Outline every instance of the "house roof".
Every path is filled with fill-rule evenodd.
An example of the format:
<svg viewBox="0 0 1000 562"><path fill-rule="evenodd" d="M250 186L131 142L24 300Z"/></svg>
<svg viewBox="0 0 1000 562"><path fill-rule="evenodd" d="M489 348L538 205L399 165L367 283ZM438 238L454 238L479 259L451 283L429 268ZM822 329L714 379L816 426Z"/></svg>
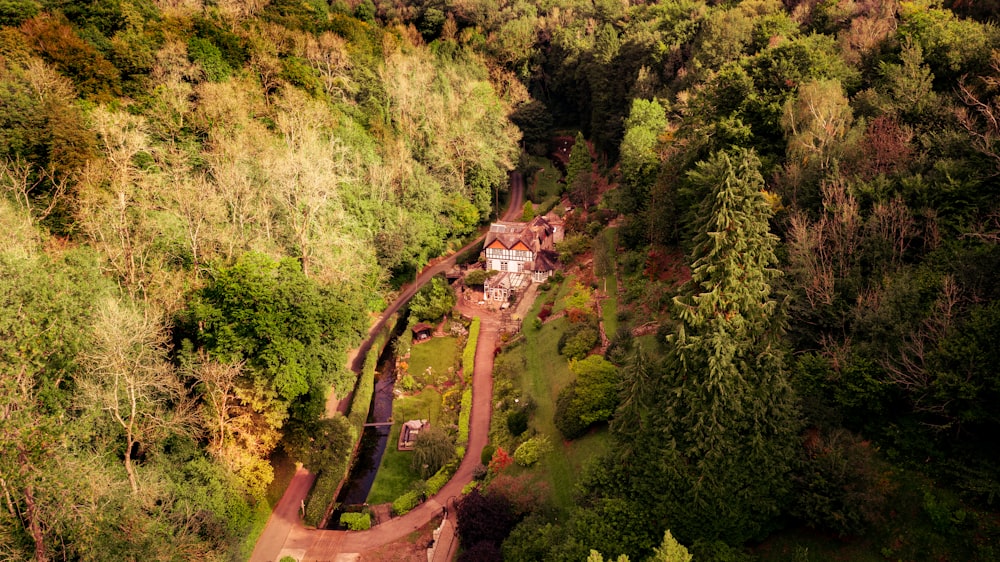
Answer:
<svg viewBox="0 0 1000 562"><path fill-rule="evenodd" d="M419 430L428 425L428 420L425 419L421 420L409 420L405 422L404 426L413 430Z"/></svg>
<svg viewBox="0 0 1000 562"><path fill-rule="evenodd" d="M425 331L429 331L434 329L434 326L424 323L419 323L412 327L412 333L417 333Z"/></svg>
<svg viewBox="0 0 1000 562"><path fill-rule="evenodd" d="M541 250L536 255L534 263L534 271L551 271L555 270L558 258L558 254L556 252L549 250Z"/></svg>
<svg viewBox="0 0 1000 562"><path fill-rule="evenodd" d="M541 247L544 240L552 234L553 230L551 226L544 218L539 216L527 223L503 221L492 224L484 243L484 248L501 249L511 249L537 252Z"/></svg>

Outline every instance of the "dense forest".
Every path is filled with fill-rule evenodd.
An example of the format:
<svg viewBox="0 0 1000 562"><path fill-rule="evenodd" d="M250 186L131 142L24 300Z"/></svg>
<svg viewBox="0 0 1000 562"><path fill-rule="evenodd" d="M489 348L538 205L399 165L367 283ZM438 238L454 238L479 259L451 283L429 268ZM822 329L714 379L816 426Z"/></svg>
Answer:
<svg viewBox="0 0 1000 562"><path fill-rule="evenodd" d="M611 258L625 305L604 363L578 375L608 372L619 379L606 413L611 452L585 472L571 511L538 506L504 519L507 535L471 552L469 560L585 560L592 551L639 560L681 560L667 531L701 560L750 560L753 547L782 530L804 527L846 541L882 532L902 510L901 490L911 491L934 532L889 537L884 559L996 560L1000 555L994 502L1000 489L1000 375L1000 193L1000 30L993 22L995 2L797 0L428 0L0 0L0 538L2 559L245 559L271 507L266 497L276 450L310 465L349 439L317 443L315 436L350 433L344 420L323 418L330 392L343 396L355 383L345 358L400 283L490 220L512 171L531 155L546 156L554 133L579 130L564 185L577 210L567 218L568 245L595 238L615 215L619 236ZM655 346L639 346L629 329L652 321L659 325Z"/></svg>
<svg viewBox="0 0 1000 562"><path fill-rule="evenodd" d="M321 447L313 445L331 388L341 397L355 384L345 359L396 284L487 220L517 158L518 130L507 119L511 104L526 99L526 89L488 66L471 50L438 53L409 26L375 23L372 12L316 2L42 1L0 2L0 228L4 232L0 254L0 499L0 559L245 559L270 509L264 494L274 475L269 457L279 445L309 466Z"/></svg>

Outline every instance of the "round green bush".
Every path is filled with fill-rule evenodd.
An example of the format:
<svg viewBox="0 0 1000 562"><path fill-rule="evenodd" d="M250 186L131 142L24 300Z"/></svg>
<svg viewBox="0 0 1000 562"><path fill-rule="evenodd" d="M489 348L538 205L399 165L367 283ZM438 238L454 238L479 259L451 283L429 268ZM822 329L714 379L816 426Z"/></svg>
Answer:
<svg viewBox="0 0 1000 562"><path fill-rule="evenodd" d="M576 381L573 381L559 393L556 405L556 410L554 416L554 423L563 436L569 439L574 439L580 437L586 432L588 425L582 422L576 398Z"/></svg>
<svg viewBox="0 0 1000 562"><path fill-rule="evenodd" d="M534 465L543 456L552 450L548 436L544 436L535 437L524 442L516 449L513 456L515 461L518 465L526 467Z"/></svg>
<svg viewBox="0 0 1000 562"><path fill-rule="evenodd" d="M340 519L340 524L346 527L350 530L355 531L366 530L371 528L371 518L369 513L342 513Z"/></svg>

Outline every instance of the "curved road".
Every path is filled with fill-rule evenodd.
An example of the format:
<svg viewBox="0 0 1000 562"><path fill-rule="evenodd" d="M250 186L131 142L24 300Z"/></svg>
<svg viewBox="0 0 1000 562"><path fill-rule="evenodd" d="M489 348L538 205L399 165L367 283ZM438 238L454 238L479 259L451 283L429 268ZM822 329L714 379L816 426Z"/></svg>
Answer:
<svg viewBox="0 0 1000 562"><path fill-rule="evenodd" d="M442 508L452 498L460 495L465 485L472 481L472 473L479 464L481 453L488 439L491 411L493 354L499 326L495 318L483 316L481 320L480 333L477 343L473 381L473 401L470 423L470 435L466 453L455 475L437 494L405 515L391 520L367 531L354 532L308 529L300 522L300 509L316 477L303 468L298 470L271 515L250 558L250 562L276 562L281 556L290 555L300 560L333 560L338 554L363 552L395 541L424 526L442 512ZM391 315L395 313L425 284L435 275L453 267L457 256L482 240L485 233L445 259L424 269L413 283L405 287L369 331L369 335L359 347L351 364L352 371L359 372L377 334ZM524 188L522 174L514 172L510 177L511 199L503 220L517 220L523 206Z"/></svg>

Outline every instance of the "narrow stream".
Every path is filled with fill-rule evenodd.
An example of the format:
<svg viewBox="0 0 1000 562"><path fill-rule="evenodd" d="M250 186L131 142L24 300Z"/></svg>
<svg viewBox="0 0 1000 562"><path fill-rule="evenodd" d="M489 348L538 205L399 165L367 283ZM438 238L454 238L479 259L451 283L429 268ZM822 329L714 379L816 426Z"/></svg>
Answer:
<svg viewBox="0 0 1000 562"><path fill-rule="evenodd" d="M339 505L330 519L328 529L339 529L340 514L344 512L356 511L357 507L364 504L374 481L391 431L391 425L373 427L365 427L362 434L360 448L354 465L347 480L336 499ZM392 416L393 390L395 379L395 369L394 344L399 334L398 331L392 335L379 358L374 391L367 423L389 422ZM406 321L400 321L399 325L405 329Z"/></svg>

